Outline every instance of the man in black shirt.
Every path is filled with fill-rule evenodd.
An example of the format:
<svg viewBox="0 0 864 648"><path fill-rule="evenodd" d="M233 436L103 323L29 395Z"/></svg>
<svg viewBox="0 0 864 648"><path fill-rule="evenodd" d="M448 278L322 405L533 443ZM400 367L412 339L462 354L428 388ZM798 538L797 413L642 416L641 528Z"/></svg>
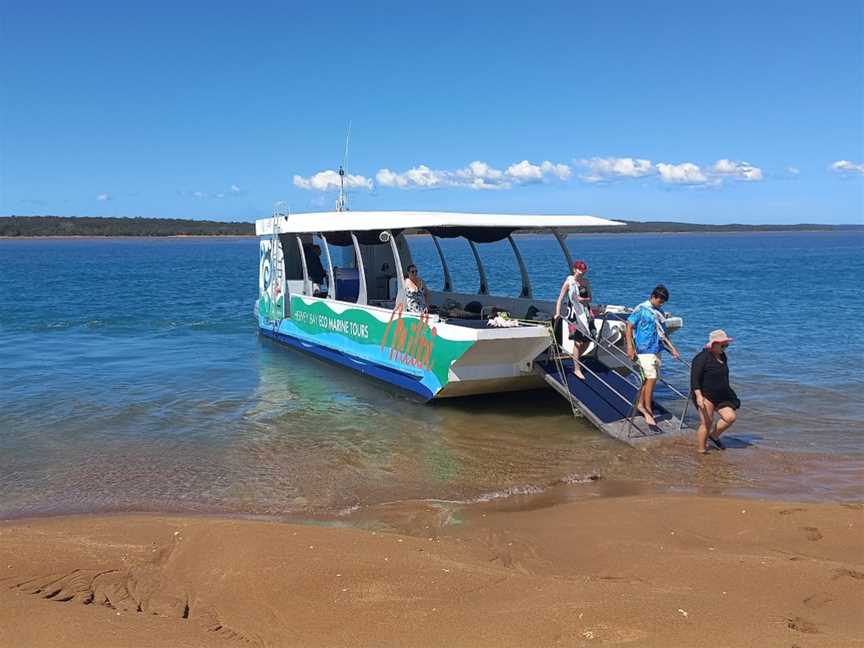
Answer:
<svg viewBox="0 0 864 648"><path fill-rule="evenodd" d="M306 259L309 278L312 282L320 285L323 283L326 273L323 267L320 257L321 253L321 249L319 245L313 245L310 251L307 247Z"/></svg>

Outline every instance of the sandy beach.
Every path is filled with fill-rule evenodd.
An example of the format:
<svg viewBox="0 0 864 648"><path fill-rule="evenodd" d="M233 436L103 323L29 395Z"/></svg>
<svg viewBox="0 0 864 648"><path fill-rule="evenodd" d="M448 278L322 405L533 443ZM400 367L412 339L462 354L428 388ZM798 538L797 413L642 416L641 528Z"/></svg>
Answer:
<svg viewBox="0 0 864 648"><path fill-rule="evenodd" d="M796 504L739 499L654 494L591 498L547 506L541 499L530 506L474 505L443 521L439 509L429 506L401 512L401 531L223 518L143 515L77 516L0 522L0 646L318 646L844 646L864 646L864 507L860 504Z"/></svg>

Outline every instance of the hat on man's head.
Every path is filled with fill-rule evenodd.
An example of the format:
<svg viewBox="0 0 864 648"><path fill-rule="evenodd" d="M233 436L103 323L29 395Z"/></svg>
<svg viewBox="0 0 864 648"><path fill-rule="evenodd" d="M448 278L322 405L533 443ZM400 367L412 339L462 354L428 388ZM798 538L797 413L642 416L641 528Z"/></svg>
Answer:
<svg viewBox="0 0 864 648"><path fill-rule="evenodd" d="M713 344L718 343L730 343L734 340L727 335L725 331L721 329L716 329L718 330L711 331L709 335L708 342L705 346L706 349L710 349Z"/></svg>
<svg viewBox="0 0 864 648"><path fill-rule="evenodd" d="M582 260L575 260L572 267L575 271L577 269L584 273L588 271L588 266L586 262Z"/></svg>

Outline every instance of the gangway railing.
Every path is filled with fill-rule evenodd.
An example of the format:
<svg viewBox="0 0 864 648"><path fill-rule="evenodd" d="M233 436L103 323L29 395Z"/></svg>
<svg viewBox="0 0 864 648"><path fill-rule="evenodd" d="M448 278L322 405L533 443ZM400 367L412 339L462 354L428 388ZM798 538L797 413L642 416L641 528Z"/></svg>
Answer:
<svg viewBox="0 0 864 648"><path fill-rule="evenodd" d="M553 349L553 361L562 380L566 382L565 368L563 362L563 350L558 344L555 334L554 321L551 323L547 322L543 322L550 337L551 343L550 347ZM569 389L567 391L567 399L574 417L579 417L582 413Z"/></svg>
<svg viewBox="0 0 864 648"><path fill-rule="evenodd" d="M622 364L636 379L636 383L627 376L614 371L613 367L608 368L636 390L632 400L597 372L584 361L585 355L578 360L579 366L586 371L607 390L609 395L613 396L628 406L626 438L633 438L634 429L639 431L641 437L650 435L635 422L639 402L645 383L640 366L632 361L629 356L612 342L602 337L603 331L609 318L605 315L596 334L590 330L586 331L588 339L594 343L595 347L592 354L597 362L604 366L599 357L599 351L602 350ZM568 383L564 359L572 357L560 345L555 335L556 319L552 322L543 322L549 332L551 341L550 348L551 354L547 352L547 358L554 362L556 371L561 381L561 386L566 389L568 401L575 415L588 413L581 412ZM666 379L660 378L659 381L674 394L686 402L678 423L677 431L681 432L684 428L686 415L689 408L690 396L677 388ZM684 366L690 366L687 362L679 358ZM542 322L526 321L535 325ZM667 411L674 418L674 414Z"/></svg>
<svg viewBox="0 0 864 648"><path fill-rule="evenodd" d="M616 357L619 361L623 361L630 370L631 374L639 378L640 386L639 384L640 392L644 384L641 367L636 363L622 350L602 338L602 323L599 336L591 336L589 331L589 336L595 344L596 350L601 348L608 354ZM685 401L685 405L680 418L679 430L684 428L686 414L689 408L690 398L690 391L688 388L688 393L684 394L666 379L659 377L658 382L662 384L676 395ZM678 361L682 363L685 367L690 368L690 363L679 357ZM606 321L605 315L603 321L604 325Z"/></svg>
<svg viewBox="0 0 864 648"><path fill-rule="evenodd" d="M571 355L564 350L558 342L554 332L555 321L551 322L543 322L549 332L552 352L551 357L547 352L547 358L551 358L562 383L562 387L566 388L568 401L575 416L584 414L576 403L574 397L567 384L567 372L563 362L565 358L569 359ZM588 372L608 390L629 407L627 416L628 424L627 435L630 439L634 426L644 437L649 435L637 425L634 420L636 409L636 405L641 394L642 382L640 376L640 385L634 385L628 380L632 387L636 388L636 396L632 401L580 359L579 363L582 369ZM541 322L525 320L525 323L536 324ZM622 379L627 380L623 375Z"/></svg>

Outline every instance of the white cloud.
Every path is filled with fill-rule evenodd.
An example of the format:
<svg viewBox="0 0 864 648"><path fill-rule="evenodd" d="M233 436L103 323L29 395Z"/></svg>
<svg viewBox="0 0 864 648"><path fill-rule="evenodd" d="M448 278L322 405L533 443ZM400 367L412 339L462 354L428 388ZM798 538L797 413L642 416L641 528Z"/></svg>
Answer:
<svg viewBox="0 0 864 648"><path fill-rule="evenodd" d="M588 170L579 176L581 180L591 183L607 182L618 179L639 178L658 174L661 182L668 184L693 185L721 185L724 179L732 179L744 181L759 181L763 179L763 170L747 162L724 159L719 160L710 168L703 168L692 162L677 164L661 162L654 164L650 159L623 157L592 157L594 158L575 160L577 165L584 167Z"/></svg>
<svg viewBox="0 0 864 648"><path fill-rule="evenodd" d="M492 167L487 163L480 161L473 161L464 169L457 171L457 174L463 177L475 179L478 178L495 182L501 181L503 177L503 173L499 170Z"/></svg>
<svg viewBox="0 0 864 648"><path fill-rule="evenodd" d="M509 188L510 183L505 180L503 172L483 162L475 161L464 168L455 171L443 170L436 170L422 164L401 173L395 172L387 168L380 169L376 174L376 180L380 186L403 189L422 188L462 187L476 189L498 189Z"/></svg>
<svg viewBox="0 0 864 648"><path fill-rule="evenodd" d="M588 168L588 173L579 176L582 180L593 183L620 178L638 178L656 173L651 161L646 159L636 159L628 157L621 158L609 157L605 158L595 157L588 159L583 159L576 161L579 165Z"/></svg>
<svg viewBox="0 0 864 648"><path fill-rule="evenodd" d="M570 167L564 164L556 164L547 160L538 165L533 164L526 160L509 166L505 171L496 168L483 161L475 160L463 168L452 170L435 170L423 164L400 173L384 168L376 172L376 181L380 186L404 189L411 188L440 188L444 187L467 188L478 190L510 189L514 185L539 183L555 178L565 181L571 176Z"/></svg>
<svg viewBox="0 0 864 648"><path fill-rule="evenodd" d="M444 186L445 180L444 173L430 169L427 165L420 165L402 173L398 173L386 168L380 169L376 174L375 178L379 185L386 187L399 188L401 189L413 187L428 188L435 188Z"/></svg>
<svg viewBox="0 0 864 648"><path fill-rule="evenodd" d="M101 193L96 196L97 201L108 201L112 199L112 197L109 193L105 192L107 193Z"/></svg>
<svg viewBox="0 0 864 648"><path fill-rule="evenodd" d="M433 170L425 165L420 165L412 169L401 175L405 180L399 180L400 184L407 182L408 186L412 184L421 187L434 187L442 185L445 181L446 177L446 172L441 172Z"/></svg>
<svg viewBox="0 0 864 648"><path fill-rule="evenodd" d="M714 174L721 176L728 177L744 181L759 181L763 179L763 173L761 169L746 162L733 161L726 159L720 159L714 164L713 169Z"/></svg>
<svg viewBox="0 0 864 648"><path fill-rule="evenodd" d="M447 171L439 171L447 186L458 187L465 187L478 190L485 189L507 189L511 188L511 182L506 179L503 172L482 161L473 161L466 167L453 172Z"/></svg>
<svg viewBox="0 0 864 648"><path fill-rule="evenodd" d="M570 167L565 164L556 164L547 160L538 165L532 164L527 159L508 167L505 173L515 181L522 184L527 184L541 182L545 180L550 176L562 181L568 180L572 174Z"/></svg>
<svg viewBox="0 0 864 648"><path fill-rule="evenodd" d="M796 167L792 166L788 166L790 167L787 167L787 173L793 176L797 176L800 175L800 169Z"/></svg>
<svg viewBox="0 0 864 648"><path fill-rule="evenodd" d="M556 177L562 181L568 181L572 174L571 168L567 165L562 163L555 164L545 160L541 165L541 167L544 171L544 173L548 173Z"/></svg>
<svg viewBox="0 0 864 648"><path fill-rule="evenodd" d="M234 194L238 194L242 192L241 191L240 187L233 183L230 187L230 192Z"/></svg>
<svg viewBox="0 0 864 648"><path fill-rule="evenodd" d="M856 164L847 160L839 160L831 164L830 169L835 172L847 175L859 174L864 175L864 163L860 164Z"/></svg>
<svg viewBox="0 0 864 648"><path fill-rule="evenodd" d="M402 188L407 186L407 180L404 176L394 172L387 168L383 168L376 173L375 180L380 186L389 187L395 187Z"/></svg>
<svg viewBox="0 0 864 648"><path fill-rule="evenodd" d="M523 161L512 165L507 168L506 173L511 177L521 182L528 183L541 182L543 175L541 167L530 163L526 160Z"/></svg>
<svg viewBox="0 0 864 648"><path fill-rule="evenodd" d="M327 191L332 191L339 190L340 186L340 176L336 171L330 170L325 170L307 178L297 175L293 175L293 184L298 187L306 190ZM344 179L344 184L346 189L372 189L372 180L360 175L345 174Z"/></svg>
<svg viewBox="0 0 864 648"><path fill-rule="evenodd" d="M209 197L207 196L209 195L205 192L199 191L194 191L193 193L192 191L192 196L196 198L201 198L201 199Z"/></svg>
<svg viewBox="0 0 864 648"><path fill-rule="evenodd" d="M399 189L467 188L477 190L505 190L517 186L571 180L573 173L571 166L546 160L536 164L526 160L514 163L502 170L476 159L463 168L453 169L433 169L423 163L400 173L388 168L380 168L373 179L378 186ZM717 160L713 165L704 167L692 162L677 164L661 162L655 164L649 159L626 157L594 157L573 161L576 165L587 170L578 178L589 183L657 176L663 184L721 186L726 179L751 182L764 180L763 170L747 162L724 159ZM339 174L328 169L307 178L297 175L293 176L294 185L305 190L332 191L339 189ZM347 189L373 189L373 180L359 175L345 175ZM857 173L859 166L841 160L832 167L849 173L852 166ZM230 189L234 194L240 190L235 184ZM791 166L788 173L795 175L798 171ZM860 165L860 172L864 173L864 165Z"/></svg>
<svg viewBox="0 0 864 648"><path fill-rule="evenodd" d="M708 182L708 178L699 166L690 162L686 162L681 164L676 165L664 163L658 163L656 167L661 179L665 183L680 184L704 184Z"/></svg>

